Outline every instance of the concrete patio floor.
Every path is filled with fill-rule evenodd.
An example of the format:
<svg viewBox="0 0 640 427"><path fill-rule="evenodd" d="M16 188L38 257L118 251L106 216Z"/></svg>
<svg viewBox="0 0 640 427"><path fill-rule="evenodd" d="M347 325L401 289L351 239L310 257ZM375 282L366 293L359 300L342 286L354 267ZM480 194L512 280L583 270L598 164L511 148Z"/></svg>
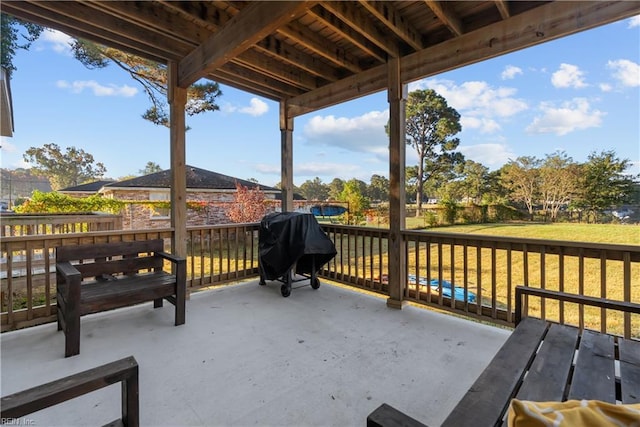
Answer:
<svg viewBox="0 0 640 427"><path fill-rule="evenodd" d="M267 282L267 286L258 286L257 280L195 293L187 302L187 323L181 326L173 326L173 306L165 302L164 308L154 309L152 303L84 317L81 322L81 354L64 359L64 337L54 323L1 334L1 392L3 396L131 355L138 360L140 372L140 424L147 426L364 426L368 414L384 402L433 427L440 425L509 335L510 331L411 306L399 310L387 308L384 299L323 282L319 290L312 290L307 281L295 283L290 298L281 297L279 282ZM35 426L78 426L103 425L120 415L120 386L113 385L106 388L31 415L26 421Z"/></svg>

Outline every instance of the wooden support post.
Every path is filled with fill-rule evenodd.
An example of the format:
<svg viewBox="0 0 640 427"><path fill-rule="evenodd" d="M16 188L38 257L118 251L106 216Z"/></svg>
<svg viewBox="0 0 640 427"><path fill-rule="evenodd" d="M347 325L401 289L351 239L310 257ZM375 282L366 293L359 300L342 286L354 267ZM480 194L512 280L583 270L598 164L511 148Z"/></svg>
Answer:
<svg viewBox="0 0 640 427"><path fill-rule="evenodd" d="M388 63L388 97L390 118L389 123L389 130L390 142L389 146L390 166L390 202L389 213L390 217L389 258L389 297L387 301L387 306L401 309L404 303L403 293L407 278L404 246L401 233L405 228L406 204L405 189L405 155L406 151L405 136L405 105L407 93L407 86L402 83L400 74L401 66L399 58L393 58Z"/></svg>
<svg viewBox="0 0 640 427"><path fill-rule="evenodd" d="M288 108L286 101L280 101L280 119L281 141L281 183L282 197L281 212L287 212L293 211L293 127L294 122L293 118L287 118Z"/></svg>
<svg viewBox="0 0 640 427"><path fill-rule="evenodd" d="M187 257L186 204L186 157L185 138L186 132L185 109L187 97L187 90L178 86L178 63L169 61L168 68L168 100L170 107L170 135L171 189L171 225L173 229L172 249L174 254L181 257Z"/></svg>

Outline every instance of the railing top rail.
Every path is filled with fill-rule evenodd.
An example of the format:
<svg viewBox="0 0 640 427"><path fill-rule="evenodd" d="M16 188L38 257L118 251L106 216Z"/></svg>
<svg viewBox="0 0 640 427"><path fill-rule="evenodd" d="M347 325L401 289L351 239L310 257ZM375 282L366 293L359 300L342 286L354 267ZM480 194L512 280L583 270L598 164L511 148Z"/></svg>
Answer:
<svg viewBox="0 0 640 427"><path fill-rule="evenodd" d="M69 240L81 238L83 239L95 237L120 236L125 236L152 233L155 234L170 233L174 232L174 228L159 228L155 229L125 230L96 231L77 233L51 234L30 235L16 236L7 236L2 238L1 242L3 246L10 243L21 243L33 241L37 241L39 242L53 240L60 240L62 239Z"/></svg>

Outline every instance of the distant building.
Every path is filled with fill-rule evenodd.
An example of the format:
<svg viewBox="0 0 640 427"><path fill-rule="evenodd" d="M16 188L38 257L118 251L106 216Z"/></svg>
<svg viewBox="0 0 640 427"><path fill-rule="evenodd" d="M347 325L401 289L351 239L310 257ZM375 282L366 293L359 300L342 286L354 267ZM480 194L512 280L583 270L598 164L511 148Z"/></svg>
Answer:
<svg viewBox="0 0 640 427"><path fill-rule="evenodd" d="M98 193L106 197L128 202L123 214L123 229L143 229L170 227L170 211L169 206L171 182L170 169L159 172L115 182L107 182L101 181L63 189L59 192L76 197L84 197ZM273 201L273 210L278 210L280 206L281 190L276 188L187 165L186 170L187 198L187 224L191 226L228 223L227 212L229 205L234 199L238 184L251 189L258 188L264 193L266 201Z"/></svg>

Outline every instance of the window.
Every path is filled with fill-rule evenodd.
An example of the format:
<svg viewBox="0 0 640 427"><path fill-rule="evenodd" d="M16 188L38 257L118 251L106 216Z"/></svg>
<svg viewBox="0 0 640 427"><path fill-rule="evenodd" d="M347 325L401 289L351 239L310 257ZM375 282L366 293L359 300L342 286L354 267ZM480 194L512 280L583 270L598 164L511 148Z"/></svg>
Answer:
<svg viewBox="0 0 640 427"><path fill-rule="evenodd" d="M170 195L168 191L151 191L149 194L149 200L153 202L168 202L166 203L159 204L154 204L151 214L151 219L166 219L170 218L170 209L169 205L170 199Z"/></svg>

